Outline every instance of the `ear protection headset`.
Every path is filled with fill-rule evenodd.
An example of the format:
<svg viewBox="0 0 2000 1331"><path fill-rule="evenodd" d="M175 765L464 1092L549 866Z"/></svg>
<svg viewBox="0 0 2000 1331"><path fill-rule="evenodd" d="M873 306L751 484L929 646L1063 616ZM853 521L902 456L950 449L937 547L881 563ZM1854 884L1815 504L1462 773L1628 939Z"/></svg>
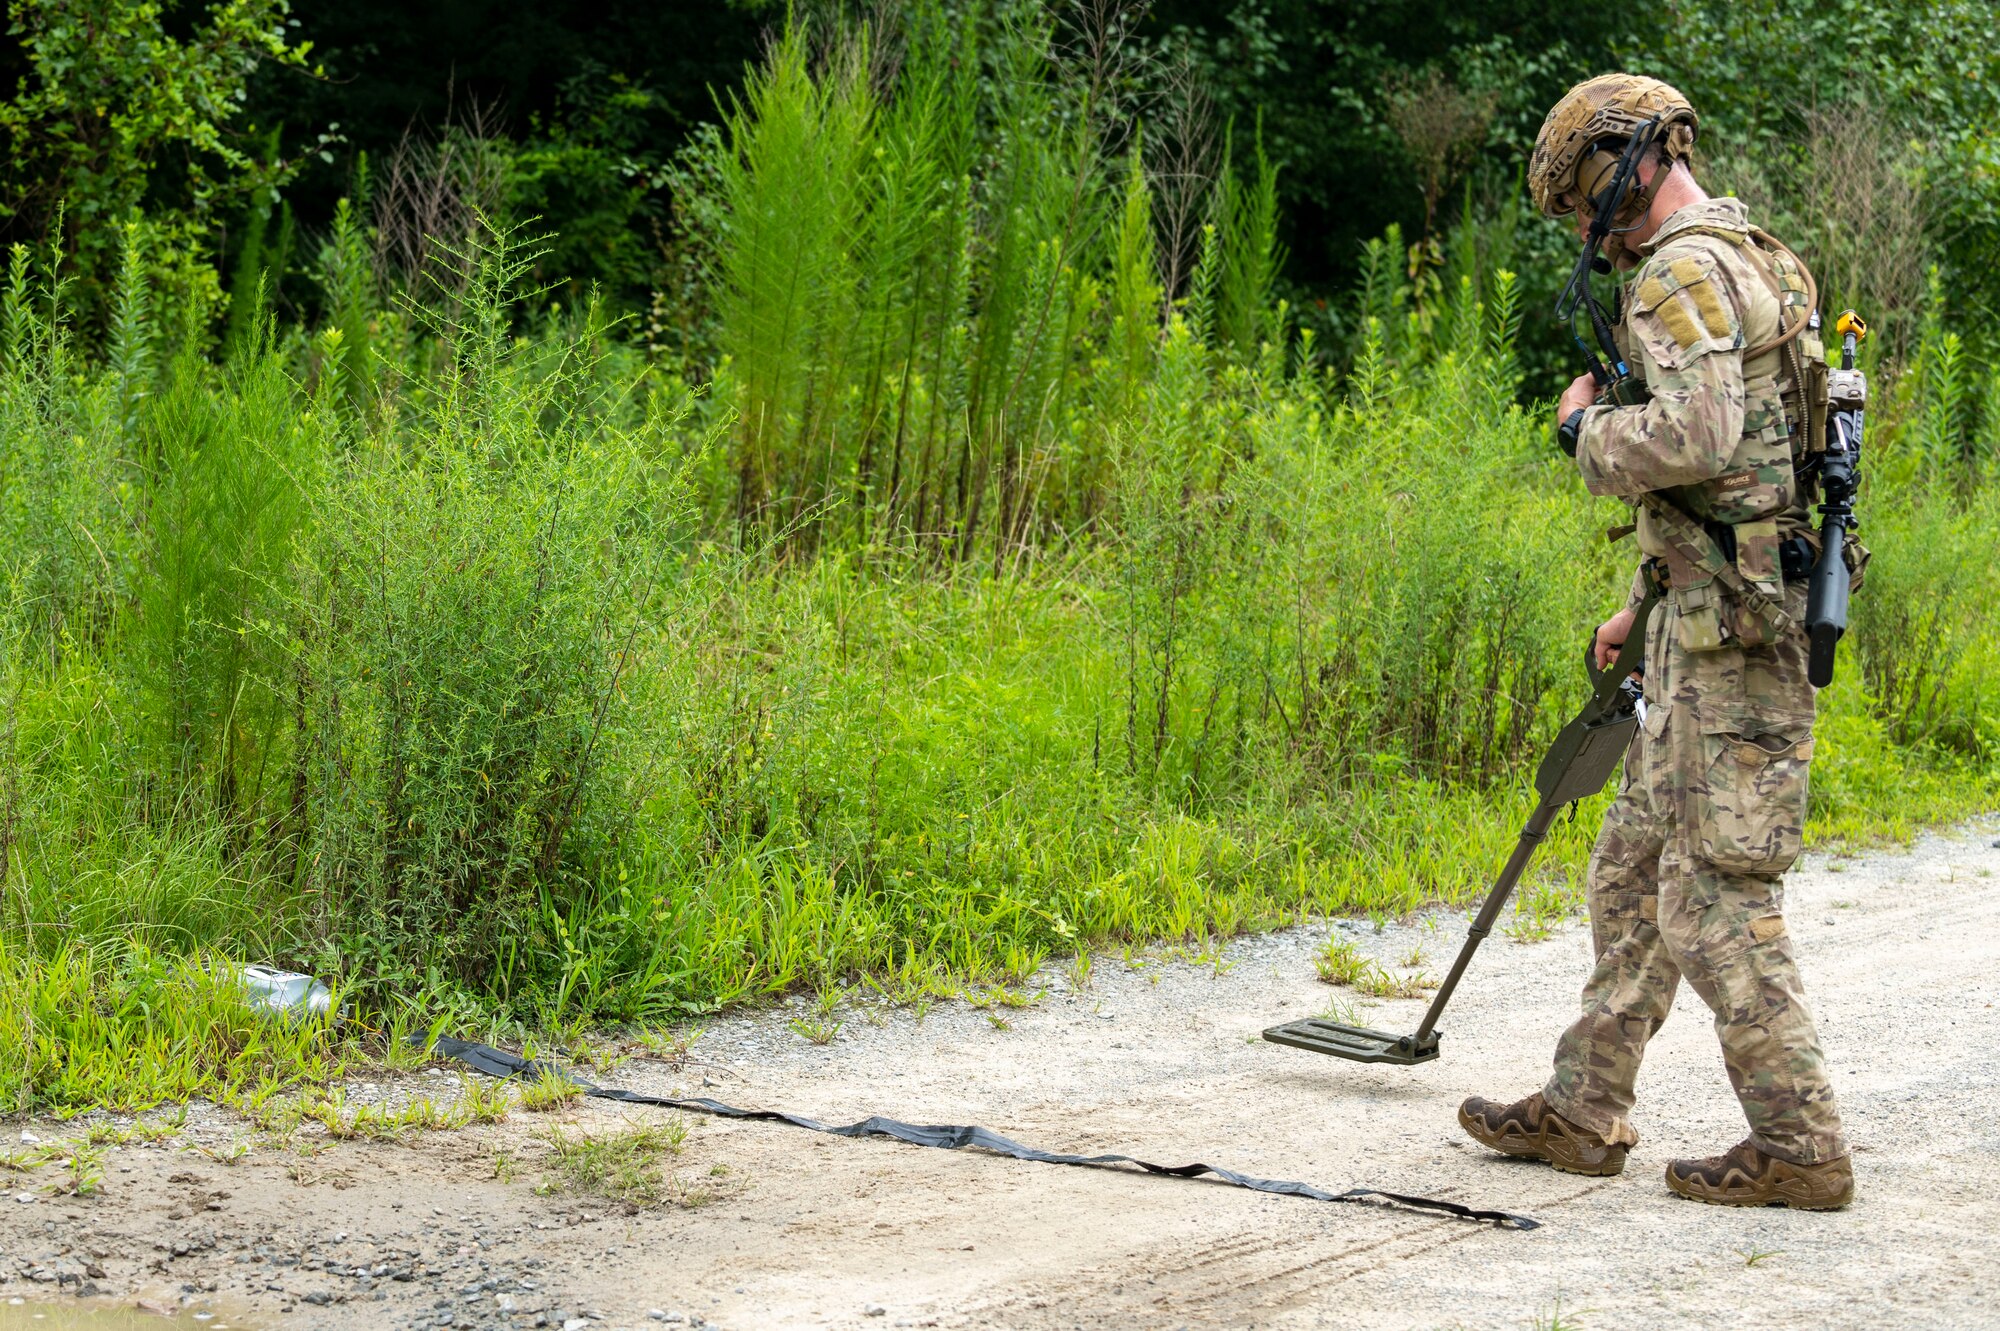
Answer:
<svg viewBox="0 0 2000 1331"><path fill-rule="evenodd" d="M1597 216L1609 216L1623 201L1615 198L1615 183L1621 159L1627 145L1625 141L1612 139L1595 143L1577 166L1576 183L1579 196L1586 201L1590 211Z"/></svg>
<svg viewBox="0 0 2000 1331"><path fill-rule="evenodd" d="M1640 126L1630 138L1608 137L1593 143L1577 164L1574 177L1576 193L1594 219L1603 219L1608 230L1629 230L1649 207L1660 183L1676 162L1687 160L1692 148L1693 134L1683 121L1660 126L1657 118ZM1635 191L1636 169L1649 150L1656 146L1661 150L1661 163L1651 182Z"/></svg>

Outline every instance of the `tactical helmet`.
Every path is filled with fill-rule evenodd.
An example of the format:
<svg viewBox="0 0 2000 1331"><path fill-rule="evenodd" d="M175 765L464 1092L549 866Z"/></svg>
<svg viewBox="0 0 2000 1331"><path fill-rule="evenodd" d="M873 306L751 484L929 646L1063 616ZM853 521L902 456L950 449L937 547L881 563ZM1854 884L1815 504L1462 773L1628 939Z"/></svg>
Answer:
<svg viewBox="0 0 2000 1331"><path fill-rule="evenodd" d="M1688 160L1699 127L1693 107L1679 91L1658 79L1618 72L1595 77L1573 86L1548 114L1537 137L1528 172L1528 184L1535 204L1546 217L1560 217L1576 211L1579 201L1594 195L1616 163L1626 140L1649 122L1658 119L1658 142L1669 163Z"/></svg>

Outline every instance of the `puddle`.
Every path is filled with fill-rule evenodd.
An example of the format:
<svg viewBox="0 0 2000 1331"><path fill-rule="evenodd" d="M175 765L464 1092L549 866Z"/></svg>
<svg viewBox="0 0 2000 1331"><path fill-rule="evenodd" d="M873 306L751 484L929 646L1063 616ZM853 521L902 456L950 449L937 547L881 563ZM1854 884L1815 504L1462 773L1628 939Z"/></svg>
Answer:
<svg viewBox="0 0 2000 1331"><path fill-rule="evenodd" d="M221 1312L196 1307L166 1316L138 1308L131 1302L78 1299L41 1303L14 1297L0 1300L0 1331L164 1331L168 1328L183 1328L188 1331L252 1331L250 1323Z"/></svg>

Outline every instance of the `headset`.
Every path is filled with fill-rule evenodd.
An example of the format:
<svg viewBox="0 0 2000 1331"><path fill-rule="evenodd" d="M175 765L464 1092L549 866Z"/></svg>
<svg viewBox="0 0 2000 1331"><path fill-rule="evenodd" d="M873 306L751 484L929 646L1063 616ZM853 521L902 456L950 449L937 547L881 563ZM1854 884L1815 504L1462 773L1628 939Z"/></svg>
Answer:
<svg viewBox="0 0 2000 1331"><path fill-rule="evenodd" d="M1611 138L1593 144L1575 172L1579 188L1587 179L1594 188L1584 188L1591 220L1579 259L1556 301L1555 318L1569 325L1571 335L1583 353L1590 373L1601 389L1615 388L1632 376L1617 348L1608 314L1590 292L1590 273L1611 273L1613 265L1600 253L1606 238L1636 230L1666 170L1661 170L1635 198L1632 192L1639 165L1663 137L1662 117L1656 116L1641 125L1623 143ZM1587 315L1602 358L1576 329L1576 317L1580 309ZM1623 214L1636 207L1637 213L1622 225L1615 225Z"/></svg>

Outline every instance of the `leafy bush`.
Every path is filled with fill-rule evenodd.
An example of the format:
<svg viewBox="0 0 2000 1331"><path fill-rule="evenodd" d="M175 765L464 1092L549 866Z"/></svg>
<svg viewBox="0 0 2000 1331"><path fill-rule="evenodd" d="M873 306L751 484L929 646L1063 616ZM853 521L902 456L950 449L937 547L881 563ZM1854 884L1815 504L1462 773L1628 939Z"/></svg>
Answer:
<svg viewBox="0 0 2000 1331"><path fill-rule="evenodd" d="M643 630L665 602L680 501L675 468L665 449L683 411L663 395L636 409L602 362L604 330L588 312L574 329L525 345L508 336L509 304L536 254L501 235L462 255L474 274L463 304L443 312L416 308L437 339L436 374L397 431L368 431L358 415L312 497L312 535L301 551L286 640L297 653L298 728L294 784L305 831L301 887L336 908L351 947L384 973L430 967L501 994L539 968L543 941L533 924L543 892L565 897L590 837L616 838L616 817L602 808L604 750L627 722L622 690Z"/></svg>
<svg viewBox="0 0 2000 1331"><path fill-rule="evenodd" d="M154 263L178 299L212 312L219 300L219 281L206 255L218 222L244 203L266 207L301 165L297 158L261 160L232 133L250 75L261 61L303 69L311 47L286 26L286 0L227 0L209 7L204 22L183 33L164 6L113 0L14 0L9 35L20 39L23 70L18 86L0 101L0 136L7 143L8 197L0 202L0 222L21 218L26 236L54 235L61 217L82 278L80 295L87 308L101 309L115 273L119 227L144 204L159 241Z"/></svg>

